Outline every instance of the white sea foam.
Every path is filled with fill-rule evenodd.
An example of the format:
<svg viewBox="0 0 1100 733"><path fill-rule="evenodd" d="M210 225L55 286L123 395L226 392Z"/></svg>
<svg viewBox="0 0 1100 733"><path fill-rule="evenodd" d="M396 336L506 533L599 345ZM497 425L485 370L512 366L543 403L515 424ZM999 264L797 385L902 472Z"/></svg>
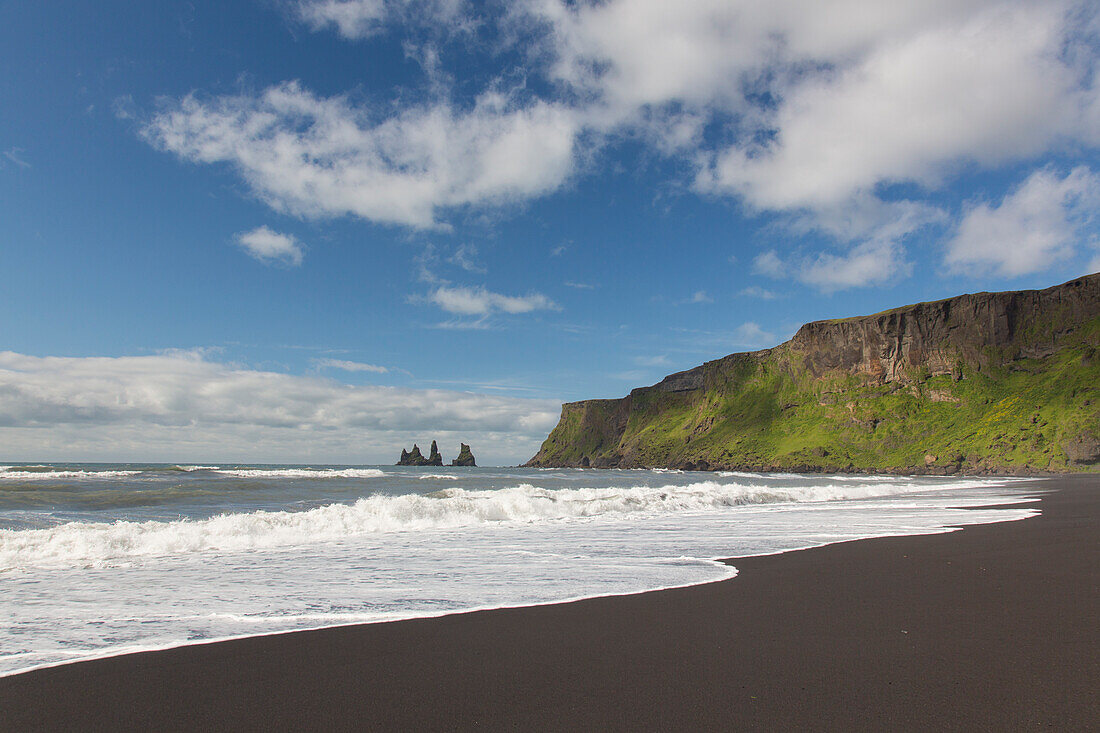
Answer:
<svg viewBox="0 0 1100 733"><path fill-rule="evenodd" d="M131 476L141 473L141 471L133 470L25 470L29 468L41 468L39 467L15 466L0 466L0 481L9 481L16 480L21 481L38 480L73 479L110 479Z"/></svg>
<svg viewBox="0 0 1100 733"><path fill-rule="evenodd" d="M418 478L422 480L457 480L460 478L458 476L449 474L427 474L421 475Z"/></svg>
<svg viewBox="0 0 1100 733"><path fill-rule="evenodd" d="M244 478L272 478L276 479L295 478L317 479L334 478L379 478L384 476L384 471L377 469L337 469L294 468L290 469L216 469L219 474Z"/></svg>
<svg viewBox="0 0 1100 733"><path fill-rule="evenodd" d="M373 495L349 504L332 504L300 512L264 511L225 514L202 520L89 522L72 522L43 530L0 530L0 572L32 567L107 566L125 559L206 552L235 552L311 544L374 533L464 527L497 523L542 523L568 520L663 515L710 511L739 505L858 499L913 491L914 486L900 481L886 485L806 485L781 489L759 485L705 481L681 486L557 489L545 489L526 484L500 490L470 490L450 488L428 494Z"/></svg>
<svg viewBox="0 0 1100 733"><path fill-rule="evenodd" d="M993 508L1029 498L1027 490L1008 487L1003 479L878 477L875 481L825 476L789 478L636 472L507 469L465 473L445 491L416 495L418 472L386 468L382 479L362 483L269 478L242 487L240 479L211 470L193 476L154 469L140 478L142 487L165 485L148 496L149 506L96 509L52 505L39 512L44 520L83 519L63 526L48 520L0 535L0 606L0 676L36 667L153 648L348 623L431 616L468 610L546 603L696 584L730 577L736 571L714 558L781 552L863 537L941 532L969 524L1025 518L1038 512L1035 507ZM109 482L68 481L97 498ZM331 504L366 492L376 493L353 504ZM221 506L228 514L210 518L209 506ZM128 492L130 482L119 480L118 491ZM65 465L43 469L109 467Z"/></svg>
<svg viewBox="0 0 1100 733"><path fill-rule="evenodd" d="M190 465L177 465L172 468L182 471L189 472L207 470L218 470L219 466Z"/></svg>

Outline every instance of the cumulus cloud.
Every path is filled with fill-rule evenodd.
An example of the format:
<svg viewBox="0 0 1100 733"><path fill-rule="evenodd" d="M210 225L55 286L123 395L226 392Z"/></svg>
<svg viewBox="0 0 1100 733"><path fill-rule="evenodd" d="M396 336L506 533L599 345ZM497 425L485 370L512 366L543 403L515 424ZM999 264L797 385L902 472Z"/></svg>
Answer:
<svg viewBox="0 0 1100 733"><path fill-rule="evenodd" d="M540 310L558 310L558 305L544 294L534 293L522 296L509 296L490 291L482 287L445 286L435 289L426 299L449 313L461 316L488 316L495 313L520 314Z"/></svg>
<svg viewBox="0 0 1100 733"><path fill-rule="evenodd" d="M799 262L795 268L795 278L826 293L848 288L880 285L911 272L912 265L906 260L900 247L889 241L867 241L842 254L823 252Z"/></svg>
<svg viewBox="0 0 1100 733"><path fill-rule="evenodd" d="M818 230L851 249L837 254L829 252L799 268L801 280L832 289L885 280L904 272L903 242L924 225L945 218L936 208L914 201L883 201L879 189L897 183L915 183L926 190L938 188L964 165L990 166L1031 157L1077 142L1092 146L1100 142L1100 89L1095 68L1096 7L1076 1L1028 3L1011 0L902 0L870 11L858 0L824 3L808 0L768 3L692 0L671 4L657 0L610 0L601 3L531 0L525 7L550 30L551 76L588 99L588 124L600 129L657 127L661 136L684 140L671 147L696 164L695 187L701 192L738 197L753 210L785 213L794 227ZM721 142L709 148L699 133L671 133L671 127L710 124ZM872 272L871 253L887 254L887 263Z"/></svg>
<svg viewBox="0 0 1100 733"><path fill-rule="evenodd" d="M390 462L402 444L433 439L478 445L495 460L513 462L531 456L556 421L560 403L454 391L347 385L332 380L251 370L211 361L197 352L176 352L153 356L102 358L37 357L0 351L0 437L9 456L52 459L91 457L110 460L194 459L292 462L303 459L339 462Z"/></svg>
<svg viewBox="0 0 1100 733"><path fill-rule="evenodd" d="M779 279L787 274L786 265L779 255L775 250L766 250L755 257L753 261L753 269L756 273Z"/></svg>
<svg viewBox="0 0 1100 733"><path fill-rule="evenodd" d="M1096 124L1087 111L1098 95L1090 65L1080 60L1095 55L1080 31L1096 13L1087 4L1062 0L1034 4L1012 0L900 0L870 12L861 0L822 3L812 0L761 3L721 0L568 2L564 0L530 0L523 7L548 30L551 77L588 95L590 125L640 124L669 113L681 123L692 116L715 121L714 110L735 116L724 124L733 140L696 159L709 162L700 170L700 188L737 194L759 208L784 210L839 205L879 184L900 181L934 184L954 163L970 161L991 164L1040 152L1062 138L1092 139ZM695 145L697 134L683 137Z"/></svg>
<svg viewBox="0 0 1100 733"><path fill-rule="evenodd" d="M1086 227L1096 220L1095 212L1100 204L1100 176L1081 165L1062 177L1050 169L1037 171L995 205L975 202L969 206L954 235L947 243L945 261L951 271L958 273L994 274L1009 277L1044 271L1072 257L1086 235Z"/></svg>
<svg viewBox="0 0 1100 733"><path fill-rule="evenodd" d="M300 266L303 259L303 250L295 237L291 235L278 233L265 226L260 227L237 235L237 242L251 257L268 264L276 263L292 266Z"/></svg>
<svg viewBox="0 0 1100 733"><path fill-rule="evenodd" d="M549 81L510 96L495 90L514 69L502 68L479 95L457 94L436 61L423 65L433 91L429 102L358 103L345 96L321 97L290 81L254 94L208 98L192 95L168 104L142 128L149 141L191 162L231 164L262 199L278 210L304 216L355 216L374 222L420 228L444 227L454 209L515 204L555 192L603 146L625 135L677 160L698 193L739 199L749 212L769 212L790 226L834 240L819 258L800 256L800 279L830 289L865 282L852 273L867 272L874 283L905 273L905 244L923 226L945 220L941 209L924 201L962 172L1100 145L1100 66L1097 62L1099 9L1085 0L895 0L869 12L865 0L755 2L750 0L520 0L495 15L492 6L479 18L529 54L522 73ZM304 0L297 5L299 17L316 29L335 28L348 39L369 36L388 24L403 26L415 45L417 28L460 26L470 7L457 0ZM868 271L871 253L886 254L891 265Z"/></svg>
<svg viewBox="0 0 1100 733"><path fill-rule="evenodd" d="M236 169L262 199L277 210L310 217L351 215L375 222L425 228L440 226L439 211L473 205L505 205L554 191L573 173L573 149L578 127L574 112L560 105L538 101L522 107L501 94L486 92L467 110L443 101L404 109L380 120L377 111L355 104L345 97L320 97L302 88L296 81L270 87L257 96L243 95L202 99L194 94L168 104L143 127L144 137L157 146L195 163L228 163Z"/></svg>
<svg viewBox="0 0 1100 733"><path fill-rule="evenodd" d="M770 137L760 145L738 144L718 153L700 180L700 186L736 192L757 207L769 209L815 209L839 204L882 183L913 181L933 187L951 167L967 161L988 165L1040 153L1058 139L1085 133L1080 101L1095 93L1090 80L1059 55L1066 38L1067 11L1062 3L990 3L950 24L935 16L894 38L880 38L846 64L841 58L820 57L832 68L785 82L781 104L760 122Z"/></svg>
<svg viewBox="0 0 1100 733"><path fill-rule="evenodd" d="M751 348L762 348L775 345L776 340L776 336L772 333L765 330L758 324L750 321L744 323L734 330L733 336L735 344Z"/></svg>
<svg viewBox="0 0 1100 733"><path fill-rule="evenodd" d="M773 250L768 250L754 259L754 272L777 279L793 279L814 287L825 293L831 293L842 289L880 285L910 274L912 265L905 257L903 248L894 241L887 239L873 239L859 243L846 251L838 252L823 251L812 254L791 255L783 259Z"/></svg>

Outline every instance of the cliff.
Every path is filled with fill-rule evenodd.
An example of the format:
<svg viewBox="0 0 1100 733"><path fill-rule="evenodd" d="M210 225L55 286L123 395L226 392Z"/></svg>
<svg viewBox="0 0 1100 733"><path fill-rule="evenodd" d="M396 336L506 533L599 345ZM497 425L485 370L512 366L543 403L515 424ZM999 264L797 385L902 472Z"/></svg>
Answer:
<svg viewBox="0 0 1100 733"><path fill-rule="evenodd" d="M626 397L563 404L561 420L527 466L662 467L717 469L833 471L878 471L916 473L1068 471L1100 467L1100 273L1039 291L980 293L902 307L869 316L807 323L787 342L768 350L733 354L669 376L656 385L635 389Z"/></svg>

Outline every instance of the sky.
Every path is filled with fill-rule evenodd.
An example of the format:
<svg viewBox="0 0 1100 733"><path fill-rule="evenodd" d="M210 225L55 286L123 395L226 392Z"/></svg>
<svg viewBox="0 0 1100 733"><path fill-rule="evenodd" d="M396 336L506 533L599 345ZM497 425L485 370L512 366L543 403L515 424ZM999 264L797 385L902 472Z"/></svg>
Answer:
<svg viewBox="0 0 1100 733"><path fill-rule="evenodd" d="M467 441L483 464L515 464L531 457L556 421L563 401L616 396L727 353L776 346L808 321L856 315L967 292L1047 287L1100 269L1100 10L1094 2L983 0L856 1L647 0L466 2L462 0L0 1L0 456L0 460L393 463L402 447L438 440L447 460Z"/></svg>

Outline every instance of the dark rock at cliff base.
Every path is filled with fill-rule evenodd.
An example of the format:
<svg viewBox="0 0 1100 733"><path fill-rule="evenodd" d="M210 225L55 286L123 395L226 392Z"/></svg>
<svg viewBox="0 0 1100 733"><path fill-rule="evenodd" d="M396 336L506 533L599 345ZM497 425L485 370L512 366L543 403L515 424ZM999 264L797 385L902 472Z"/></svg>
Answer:
<svg viewBox="0 0 1100 733"><path fill-rule="evenodd" d="M560 420L528 467L646 468L954 474L1061 472L1100 469L1100 299L1099 272L1042 290L971 294L896 308L876 314L819 321L803 325L790 341L762 351L731 354L637 389L621 399L598 399L564 404Z"/></svg>
<svg viewBox="0 0 1100 733"><path fill-rule="evenodd" d="M1073 439L1061 444L1069 460L1076 464L1094 464L1100 461L1100 440L1088 433L1082 433Z"/></svg>
<svg viewBox="0 0 1100 733"><path fill-rule="evenodd" d="M430 456L425 458L419 448L415 443L411 452L402 450L401 457L396 465L405 466L443 466L442 459L439 453L436 442L432 441Z"/></svg>
<svg viewBox="0 0 1100 733"><path fill-rule="evenodd" d="M459 456L451 461L451 466L459 466L474 467L476 466L476 462L469 445L461 442Z"/></svg>

